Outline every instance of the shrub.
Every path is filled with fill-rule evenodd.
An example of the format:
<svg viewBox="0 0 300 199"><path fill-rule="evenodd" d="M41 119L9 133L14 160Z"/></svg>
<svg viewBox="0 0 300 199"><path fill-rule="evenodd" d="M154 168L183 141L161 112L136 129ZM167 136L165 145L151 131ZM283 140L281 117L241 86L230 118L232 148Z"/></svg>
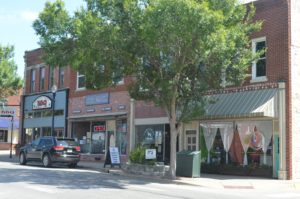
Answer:
<svg viewBox="0 0 300 199"><path fill-rule="evenodd" d="M140 146L137 146L135 149L130 152L129 158L132 163L143 164L145 161L145 148Z"/></svg>

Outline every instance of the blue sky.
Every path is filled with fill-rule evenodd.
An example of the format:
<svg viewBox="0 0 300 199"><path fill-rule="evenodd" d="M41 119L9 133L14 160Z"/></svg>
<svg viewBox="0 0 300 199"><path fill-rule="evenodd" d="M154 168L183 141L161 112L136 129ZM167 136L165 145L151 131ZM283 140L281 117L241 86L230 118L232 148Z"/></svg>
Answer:
<svg viewBox="0 0 300 199"><path fill-rule="evenodd" d="M19 76L23 77L24 71L24 58L23 58L25 51L35 49L39 47L38 42L38 37L36 36L32 26L33 21L38 17L38 13L42 11L47 0L0 0L0 45L14 45L15 49L15 61L18 66L18 72ZM77 9L82 5L86 3L82 0L64 0L66 8L71 12ZM239 0L242 2L248 2L252 0ZM54 0L49 1L54 2Z"/></svg>
<svg viewBox="0 0 300 199"><path fill-rule="evenodd" d="M26 50L31 50L35 49L39 47L38 42L38 37L36 36L32 26L33 21L38 17L38 13L42 11L47 0L0 0L0 45L14 45L15 49L15 56L14 60L18 66L18 72L19 76L23 77L24 71L24 59L23 57ZM64 0L66 8L71 12L79 8L81 5L85 5L85 2L82 0ZM54 3L54 0L50 1Z"/></svg>

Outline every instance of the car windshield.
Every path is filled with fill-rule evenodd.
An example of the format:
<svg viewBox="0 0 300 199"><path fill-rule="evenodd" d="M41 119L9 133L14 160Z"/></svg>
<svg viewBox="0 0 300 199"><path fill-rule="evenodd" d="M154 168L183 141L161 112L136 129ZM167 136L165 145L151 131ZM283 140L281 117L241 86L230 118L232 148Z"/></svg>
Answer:
<svg viewBox="0 0 300 199"><path fill-rule="evenodd" d="M57 145L60 146L78 146L77 141L76 143L74 139L57 139Z"/></svg>

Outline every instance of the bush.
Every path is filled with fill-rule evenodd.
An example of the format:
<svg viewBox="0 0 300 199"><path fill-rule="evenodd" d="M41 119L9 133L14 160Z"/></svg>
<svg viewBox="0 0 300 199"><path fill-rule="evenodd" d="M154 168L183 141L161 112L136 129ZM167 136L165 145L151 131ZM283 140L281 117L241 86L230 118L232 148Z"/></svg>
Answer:
<svg viewBox="0 0 300 199"><path fill-rule="evenodd" d="M129 157L131 163L141 164L154 165L156 161L156 159L148 160L145 159L145 152L146 148L145 146L141 147L143 146L137 146L135 149L130 152ZM147 148L149 148L148 146Z"/></svg>
<svg viewBox="0 0 300 199"><path fill-rule="evenodd" d="M129 158L132 163L143 164L145 161L145 148L140 146L137 146L135 149L130 152Z"/></svg>

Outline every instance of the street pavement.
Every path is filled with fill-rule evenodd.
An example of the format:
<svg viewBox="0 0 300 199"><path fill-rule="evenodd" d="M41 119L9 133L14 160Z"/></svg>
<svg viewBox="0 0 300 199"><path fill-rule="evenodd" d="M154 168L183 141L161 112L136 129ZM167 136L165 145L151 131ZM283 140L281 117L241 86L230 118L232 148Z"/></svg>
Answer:
<svg viewBox="0 0 300 199"><path fill-rule="evenodd" d="M116 176L120 175L128 178L141 179L150 179L155 180L162 183L168 183L198 186L207 188L220 189L233 189L262 190L280 190L284 191L295 190L300 190L300 180L285 180L271 179L241 176L221 175L201 174L200 178L195 178L179 177L175 180L163 179L156 177L135 175L129 174L118 168L112 168L108 167L104 168L102 162L98 162L80 161L78 164L78 170L84 169L101 172L102 173L108 173L112 175ZM9 151L0 151L0 161L7 162L18 162L18 158L14 155L9 159Z"/></svg>

